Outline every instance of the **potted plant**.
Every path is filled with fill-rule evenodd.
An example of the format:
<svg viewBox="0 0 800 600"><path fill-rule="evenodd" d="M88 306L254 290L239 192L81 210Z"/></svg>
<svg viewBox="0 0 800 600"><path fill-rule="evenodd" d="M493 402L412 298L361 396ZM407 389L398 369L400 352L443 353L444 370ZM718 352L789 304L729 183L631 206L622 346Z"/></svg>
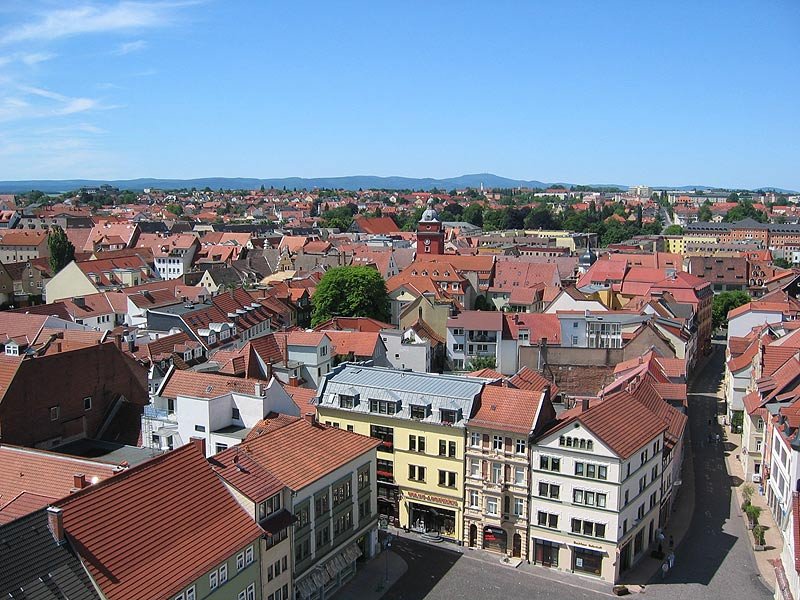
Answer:
<svg viewBox="0 0 800 600"><path fill-rule="evenodd" d="M765 535L764 537L765 527L762 525L757 525L752 529L754 540L754 550L759 551L763 551L765 548Z"/></svg>
<svg viewBox="0 0 800 600"><path fill-rule="evenodd" d="M753 504L749 504L745 507L744 511L748 517L748 529L751 529L758 524L758 520L763 509Z"/></svg>
<svg viewBox="0 0 800 600"><path fill-rule="evenodd" d="M743 505L749 505L755 492L755 489L753 485L749 483L745 483L741 488L741 493L744 500Z"/></svg>

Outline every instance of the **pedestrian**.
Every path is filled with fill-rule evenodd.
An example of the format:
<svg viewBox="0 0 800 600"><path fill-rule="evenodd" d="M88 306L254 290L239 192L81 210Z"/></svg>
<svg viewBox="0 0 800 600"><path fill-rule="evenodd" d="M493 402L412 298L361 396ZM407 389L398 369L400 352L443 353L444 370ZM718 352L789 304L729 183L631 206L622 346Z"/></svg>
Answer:
<svg viewBox="0 0 800 600"><path fill-rule="evenodd" d="M674 567L675 556L674 552L670 552L670 553L667 558L668 565L670 569Z"/></svg>
<svg viewBox="0 0 800 600"><path fill-rule="evenodd" d="M664 561L662 564L661 569L661 577L663 580L666 576L669 569L668 561Z"/></svg>

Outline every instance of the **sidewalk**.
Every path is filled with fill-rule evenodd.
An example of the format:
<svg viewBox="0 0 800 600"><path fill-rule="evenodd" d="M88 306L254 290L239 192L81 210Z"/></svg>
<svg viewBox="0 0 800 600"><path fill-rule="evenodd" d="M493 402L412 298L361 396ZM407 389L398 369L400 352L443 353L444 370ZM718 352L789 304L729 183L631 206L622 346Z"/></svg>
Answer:
<svg viewBox="0 0 800 600"><path fill-rule="evenodd" d="M689 529L693 516L695 504L695 484L693 450L689 427L687 426L684 439L684 456L682 472L682 482L673 505L668 524L663 531L665 538L663 549L666 555L669 550L668 540L673 537L675 544L676 556L683 540ZM631 592L643 592L645 586L653 580L660 570L664 559L656 559L648 555L644 557L626 574L622 583L628 586Z"/></svg>
<svg viewBox="0 0 800 600"><path fill-rule="evenodd" d="M754 551L755 560L763 581L771 590L775 590L776 582L775 568L770 562L779 558L783 548L783 542L782 535L778 526L774 520L764 497L758 493L758 485L753 485L756 491L753 495L751 502L762 509L759 519L759 523L766 527L765 535L766 551ZM726 449L726 465L732 479L741 482L733 488L736 494L736 515L747 523L747 518L740 508L744 500L740 489L745 484L743 466L737 458L741 451L741 434L733 434L723 427L723 438ZM747 534L752 546L752 533L748 530Z"/></svg>
<svg viewBox="0 0 800 600"><path fill-rule="evenodd" d="M354 578L332 596L337 600L377 600L383 596L386 591L406 573L408 566L400 556L390 550L384 550L366 563L359 563L357 572Z"/></svg>

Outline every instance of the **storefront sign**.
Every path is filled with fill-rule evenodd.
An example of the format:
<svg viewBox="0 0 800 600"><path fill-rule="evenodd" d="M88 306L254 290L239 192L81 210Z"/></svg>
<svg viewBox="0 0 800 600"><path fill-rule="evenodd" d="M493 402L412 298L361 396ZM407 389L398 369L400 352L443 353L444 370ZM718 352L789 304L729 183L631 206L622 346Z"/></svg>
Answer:
<svg viewBox="0 0 800 600"><path fill-rule="evenodd" d="M429 494L413 491L408 491L403 494L406 498L414 500L420 500L426 502L443 505L445 506L458 507L459 504L457 500L443 497L435 496Z"/></svg>
<svg viewBox="0 0 800 600"><path fill-rule="evenodd" d="M601 546L588 543L582 541L578 542L573 542L569 545L579 548L590 549L600 551L604 551L604 548Z"/></svg>

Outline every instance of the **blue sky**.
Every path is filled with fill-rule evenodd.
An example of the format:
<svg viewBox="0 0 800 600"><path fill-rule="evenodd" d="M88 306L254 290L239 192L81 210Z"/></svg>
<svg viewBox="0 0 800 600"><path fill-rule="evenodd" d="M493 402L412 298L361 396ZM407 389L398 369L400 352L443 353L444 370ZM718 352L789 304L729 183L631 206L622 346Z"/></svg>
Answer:
<svg viewBox="0 0 800 600"><path fill-rule="evenodd" d="M0 179L246 176L250 177L329 176L361 174L442 177L479 172L546 181L665 185L773 186L800 189L800 35L800 3L794 0L694 2L585 1L281 2L221 0L117 2L3 0L0 4Z"/></svg>

